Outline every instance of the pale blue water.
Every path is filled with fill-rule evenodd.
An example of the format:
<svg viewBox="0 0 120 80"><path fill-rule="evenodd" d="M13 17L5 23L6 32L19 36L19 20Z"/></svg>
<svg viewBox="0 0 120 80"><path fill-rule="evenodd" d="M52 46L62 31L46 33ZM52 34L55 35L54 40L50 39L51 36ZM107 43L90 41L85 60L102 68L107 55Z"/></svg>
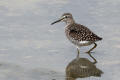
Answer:
<svg viewBox="0 0 120 80"><path fill-rule="evenodd" d="M50 80L54 78L58 80L64 80L65 73L65 69L68 63L74 59L76 55L76 48L67 40L65 35L64 32L64 28L65 24L63 23L59 23L53 26L49 24L54 21L60 17L63 13L68 12L72 13L76 21L77 22L87 26L94 32L98 35L104 38L101 42L98 42L98 46L94 51L93 55L97 60L98 62L96 66L104 72L104 73L100 79L101 80L119 80L120 72L120 52L119 54L120 48L120 26L119 28L120 22L120 18L119 20L120 14L120 1L118 0L78 0L74 1L70 0L32 0L28 1L20 0L1 0L0 3L0 65L1 63L0 72L0 80ZM90 46L81 48L81 57L87 57L91 60L84 52L89 48L93 46L92 45Z"/></svg>

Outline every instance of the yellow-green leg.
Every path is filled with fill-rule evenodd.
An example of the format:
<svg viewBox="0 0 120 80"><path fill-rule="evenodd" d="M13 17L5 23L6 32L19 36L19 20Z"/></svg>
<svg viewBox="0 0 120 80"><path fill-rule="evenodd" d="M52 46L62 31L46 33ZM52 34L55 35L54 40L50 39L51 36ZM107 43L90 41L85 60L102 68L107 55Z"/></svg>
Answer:
<svg viewBox="0 0 120 80"><path fill-rule="evenodd" d="M88 55L94 60L93 64L96 64L97 62L97 60L90 54Z"/></svg>
<svg viewBox="0 0 120 80"><path fill-rule="evenodd" d="M85 53L92 53L90 52L98 46L96 45L98 44L94 43L94 47L92 48L88 51Z"/></svg>

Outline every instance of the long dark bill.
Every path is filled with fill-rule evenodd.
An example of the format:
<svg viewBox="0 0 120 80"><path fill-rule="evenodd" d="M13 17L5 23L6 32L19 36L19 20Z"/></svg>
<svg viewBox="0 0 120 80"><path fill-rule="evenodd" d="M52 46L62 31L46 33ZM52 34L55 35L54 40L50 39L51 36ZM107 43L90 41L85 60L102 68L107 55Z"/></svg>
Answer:
<svg viewBox="0 0 120 80"><path fill-rule="evenodd" d="M62 19L64 18L60 19L50 24L52 25L61 21L62 20L64 20Z"/></svg>

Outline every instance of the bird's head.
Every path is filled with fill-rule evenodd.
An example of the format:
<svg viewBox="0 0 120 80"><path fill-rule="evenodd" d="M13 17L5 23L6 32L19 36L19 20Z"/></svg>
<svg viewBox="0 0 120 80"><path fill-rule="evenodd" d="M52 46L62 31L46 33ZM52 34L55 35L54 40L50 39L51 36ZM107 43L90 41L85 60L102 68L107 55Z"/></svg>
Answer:
<svg viewBox="0 0 120 80"><path fill-rule="evenodd" d="M64 21L62 22L69 23L74 22L73 18L71 13L65 13L60 17L61 18L57 20L50 24L52 25L59 22Z"/></svg>

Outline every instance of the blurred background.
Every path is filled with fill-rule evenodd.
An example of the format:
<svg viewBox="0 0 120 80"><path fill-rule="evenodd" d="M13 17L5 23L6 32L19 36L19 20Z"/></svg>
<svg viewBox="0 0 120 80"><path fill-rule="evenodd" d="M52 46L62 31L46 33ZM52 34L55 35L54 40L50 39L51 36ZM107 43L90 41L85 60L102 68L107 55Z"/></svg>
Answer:
<svg viewBox="0 0 120 80"><path fill-rule="evenodd" d="M57 20L62 14L67 12L72 13L75 20L78 23L85 25L98 35L102 37L104 39L100 42L98 42L98 47L93 51L95 52L91 54L97 59L98 63L95 65L105 73L97 80L119 80L120 72L120 52L120 16L120 0L0 0L0 80L50 80L54 79L59 80L64 80L65 78L65 69L69 62L73 60L76 56L77 52L76 51L76 47L73 46L66 38L64 31L65 24L64 23L60 23L53 26L49 25L54 21ZM80 57L85 57L92 61L92 60L87 54L83 54L88 50L94 45L90 45L92 46L81 48L81 52ZM86 80L96 80L95 76L90 78L86 78Z"/></svg>

